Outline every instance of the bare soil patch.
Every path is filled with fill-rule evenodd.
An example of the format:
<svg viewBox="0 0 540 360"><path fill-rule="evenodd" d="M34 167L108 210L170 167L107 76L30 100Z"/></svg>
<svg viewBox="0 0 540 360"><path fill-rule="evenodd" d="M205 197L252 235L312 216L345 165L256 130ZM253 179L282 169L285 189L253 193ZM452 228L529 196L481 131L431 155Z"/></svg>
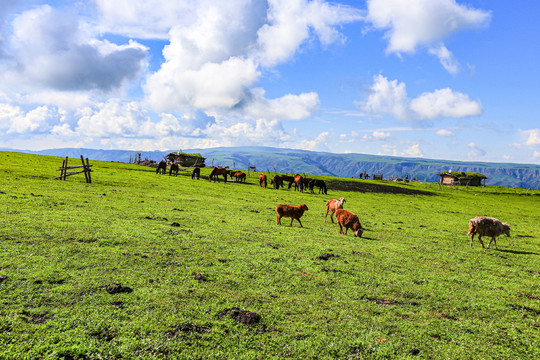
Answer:
<svg viewBox="0 0 540 360"><path fill-rule="evenodd" d="M430 192L414 189L403 188L396 186L381 184L377 184L358 181L349 181L327 180L327 187L332 190L343 191L347 191L367 193L383 193L394 194L417 195L426 195L430 196L435 194Z"/></svg>

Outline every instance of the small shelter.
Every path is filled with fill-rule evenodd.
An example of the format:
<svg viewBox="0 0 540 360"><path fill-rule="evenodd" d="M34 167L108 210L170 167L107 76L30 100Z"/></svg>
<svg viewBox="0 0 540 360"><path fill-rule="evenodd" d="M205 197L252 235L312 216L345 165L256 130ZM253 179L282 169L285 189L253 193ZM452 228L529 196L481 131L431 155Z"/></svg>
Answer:
<svg viewBox="0 0 540 360"><path fill-rule="evenodd" d="M485 184L485 180L487 177L481 174L472 172L462 172L449 170L445 172L440 173L440 185L459 186L482 186L482 180L484 180L484 186Z"/></svg>
<svg viewBox="0 0 540 360"><path fill-rule="evenodd" d="M190 154L184 153L180 152L172 152L165 156L167 161L176 163L184 167L205 167L205 162L206 158L203 157L199 154Z"/></svg>

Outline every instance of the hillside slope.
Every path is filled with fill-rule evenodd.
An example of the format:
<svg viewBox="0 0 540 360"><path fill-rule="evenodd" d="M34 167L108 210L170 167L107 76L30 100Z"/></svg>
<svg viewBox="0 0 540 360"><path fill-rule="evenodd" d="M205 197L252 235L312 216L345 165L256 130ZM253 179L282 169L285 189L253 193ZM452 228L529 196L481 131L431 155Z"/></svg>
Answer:
<svg viewBox="0 0 540 360"><path fill-rule="evenodd" d="M443 171L451 169L455 171L478 172L487 176L486 184L512 187L533 188L538 188L540 179L540 166L531 164L468 162L414 158L407 158L359 154L339 154L301 150L266 147L225 147L205 149L182 149L188 153L198 153L207 158L206 166L218 165L235 167L239 169L246 169L250 166L255 166L260 171L269 171L300 173L346 177L358 177L361 172L365 172L371 175L382 173L385 178L397 176L401 177L408 175L412 178L417 178L421 181L433 182L438 181L438 174ZM96 160L129 162L135 155L136 151L121 150L71 149L53 149L34 152L30 151L26 152L44 155L78 157L82 154L86 157ZM158 160L173 150L166 151L141 151L142 158Z"/></svg>

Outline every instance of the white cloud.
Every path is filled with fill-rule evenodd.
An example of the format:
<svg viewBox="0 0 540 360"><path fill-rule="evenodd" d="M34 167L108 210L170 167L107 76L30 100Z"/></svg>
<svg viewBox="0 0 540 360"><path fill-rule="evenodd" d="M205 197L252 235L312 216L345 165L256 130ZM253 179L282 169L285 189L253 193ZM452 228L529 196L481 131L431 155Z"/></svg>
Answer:
<svg viewBox="0 0 540 360"><path fill-rule="evenodd" d="M374 78L374 84L370 87L371 92L364 103L357 103L365 112L373 114L387 114L392 116L399 120L405 120L410 117L408 109L408 99L406 90L406 86L404 83L400 83L396 80L390 81L385 77L381 75L376 75Z"/></svg>
<svg viewBox="0 0 540 360"><path fill-rule="evenodd" d="M310 140L305 139L300 142L296 147L301 149L312 150L320 150L324 149L327 145L330 138L330 136L329 132L322 132L314 138Z"/></svg>
<svg viewBox="0 0 540 360"><path fill-rule="evenodd" d="M62 115L58 113L56 109L45 106L39 106L26 112L19 107L8 104L0 104L0 129L5 128L7 134L21 134L25 133L29 134L36 133L44 133L50 130L55 122L57 122Z"/></svg>
<svg viewBox="0 0 540 360"><path fill-rule="evenodd" d="M390 137L391 135L390 133L379 131L374 131L372 134L373 138L377 140L384 140Z"/></svg>
<svg viewBox="0 0 540 360"><path fill-rule="evenodd" d="M82 30L81 19L71 12L56 10L46 4L18 15L13 21L13 33L9 38L11 55L18 60L14 62L4 62L1 67L0 86L10 90L17 89L24 92L29 90L46 88L64 91L91 90L110 91L137 77L143 69L146 59L146 48L135 42L131 42L127 45L119 46L103 41L98 41L89 34Z"/></svg>
<svg viewBox="0 0 540 360"><path fill-rule="evenodd" d="M533 146L540 145L540 129L530 129L528 130L523 130L522 133L527 136L527 140L525 144L525 145L529 146Z"/></svg>
<svg viewBox="0 0 540 360"><path fill-rule="evenodd" d="M301 44L309 38L311 28L315 32L323 45L328 45L339 40L344 41L343 36L336 30L334 26L363 19L363 13L356 9L345 6L333 5L323 1L289 0L269 0L269 6L268 17L269 23L261 27L258 31L258 58L263 65L272 66L285 61L295 54Z"/></svg>
<svg viewBox="0 0 540 360"><path fill-rule="evenodd" d="M538 151L534 151L533 154L533 158L536 159L540 159L540 152Z"/></svg>
<svg viewBox="0 0 540 360"><path fill-rule="evenodd" d="M440 129L436 132L436 136L437 135L441 137L454 137L455 135L455 133L447 129Z"/></svg>
<svg viewBox="0 0 540 360"><path fill-rule="evenodd" d="M428 52L432 55L436 56L439 60L444 68L451 74L454 75L458 73L459 69L459 62L455 59L453 55L443 44L439 44L439 46L430 48Z"/></svg>
<svg viewBox="0 0 540 360"><path fill-rule="evenodd" d="M469 159L474 159L480 157L482 157L486 155L486 151L479 147L476 143L472 142L471 142L468 144L467 145L471 150L468 154Z"/></svg>
<svg viewBox="0 0 540 360"><path fill-rule="evenodd" d="M421 45L426 46L439 42L451 34L465 29L476 28L486 25L490 20L490 12L475 9L462 5L457 4L455 0L368 0L368 18L376 29L386 30L385 36L388 40L387 53L414 53L417 46Z"/></svg>
<svg viewBox="0 0 540 360"><path fill-rule="evenodd" d="M355 102L365 111L373 115L390 115L399 120L412 120L417 119L421 120L447 117L460 118L474 116L478 116L482 114L482 107L480 103L469 99L468 95L446 88L424 93L417 97L411 100L408 97L405 83L400 83L396 80L391 81L381 75L374 76L374 84L370 87L371 92L368 96L365 102Z"/></svg>
<svg viewBox="0 0 540 360"><path fill-rule="evenodd" d="M252 99L243 110L245 115L255 119L260 118L280 120L301 120L310 116L313 112L317 111L319 103L319 98L317 93L313 92L296 95L292 94L288 94L276 99L268 99L264 97L264 89L252 89Z"/></svg>
<svg viewBox="0 0 540 360"><path fill-rule="evenodd" d="M449 88L445 88L428 93L427 92L412 100L409 107L422 119L433 119L443 117L449 117L460 118L474 116L478 116L482 114L482 107L480 103L470 100L467 95L459 92L455 92Z"/></svg>
<svg viewBox="0 0 540 360"><path fill-rule="evenodd" d="M402 154L406 156L413 157L423 157L423 154L420 148L419 144L414 144L404 150Z"/></svg>

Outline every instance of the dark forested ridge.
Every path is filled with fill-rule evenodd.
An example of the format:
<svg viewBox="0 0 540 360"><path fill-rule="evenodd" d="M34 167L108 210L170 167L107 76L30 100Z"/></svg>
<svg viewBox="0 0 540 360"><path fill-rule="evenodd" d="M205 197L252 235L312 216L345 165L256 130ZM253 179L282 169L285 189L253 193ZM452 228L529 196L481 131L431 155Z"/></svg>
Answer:
<svg viewBox="0 0 540 360"><path fill-rule="evenodd" d="M421 181L438 182L438 174L443 171L451 170L455 171L478 172L487 176L486 184L514 187L538 188L540 180L540 165L526 164L474 162L467 162L418 158L406 158L360 154L339 154L267 147L225 147L205 149L181 149L187 153L198 153L207 158L206 166L219 165L247 169L248 166L256 166L258 171L269 171L301 173L357 178L362 171L371 175L383 173L384 178L409 175L410 178L417 178ZM102 150L78 148L68 148L37 151L23 151L36 154L78 158L80 154L94 160L128 162L135 157L136 151L122 150ZM160 160L165 155L175 150L167 151L141 151L141 157L156 160ZM20 151L22 150L12 150L4 149L8 151Z"/></svg>

